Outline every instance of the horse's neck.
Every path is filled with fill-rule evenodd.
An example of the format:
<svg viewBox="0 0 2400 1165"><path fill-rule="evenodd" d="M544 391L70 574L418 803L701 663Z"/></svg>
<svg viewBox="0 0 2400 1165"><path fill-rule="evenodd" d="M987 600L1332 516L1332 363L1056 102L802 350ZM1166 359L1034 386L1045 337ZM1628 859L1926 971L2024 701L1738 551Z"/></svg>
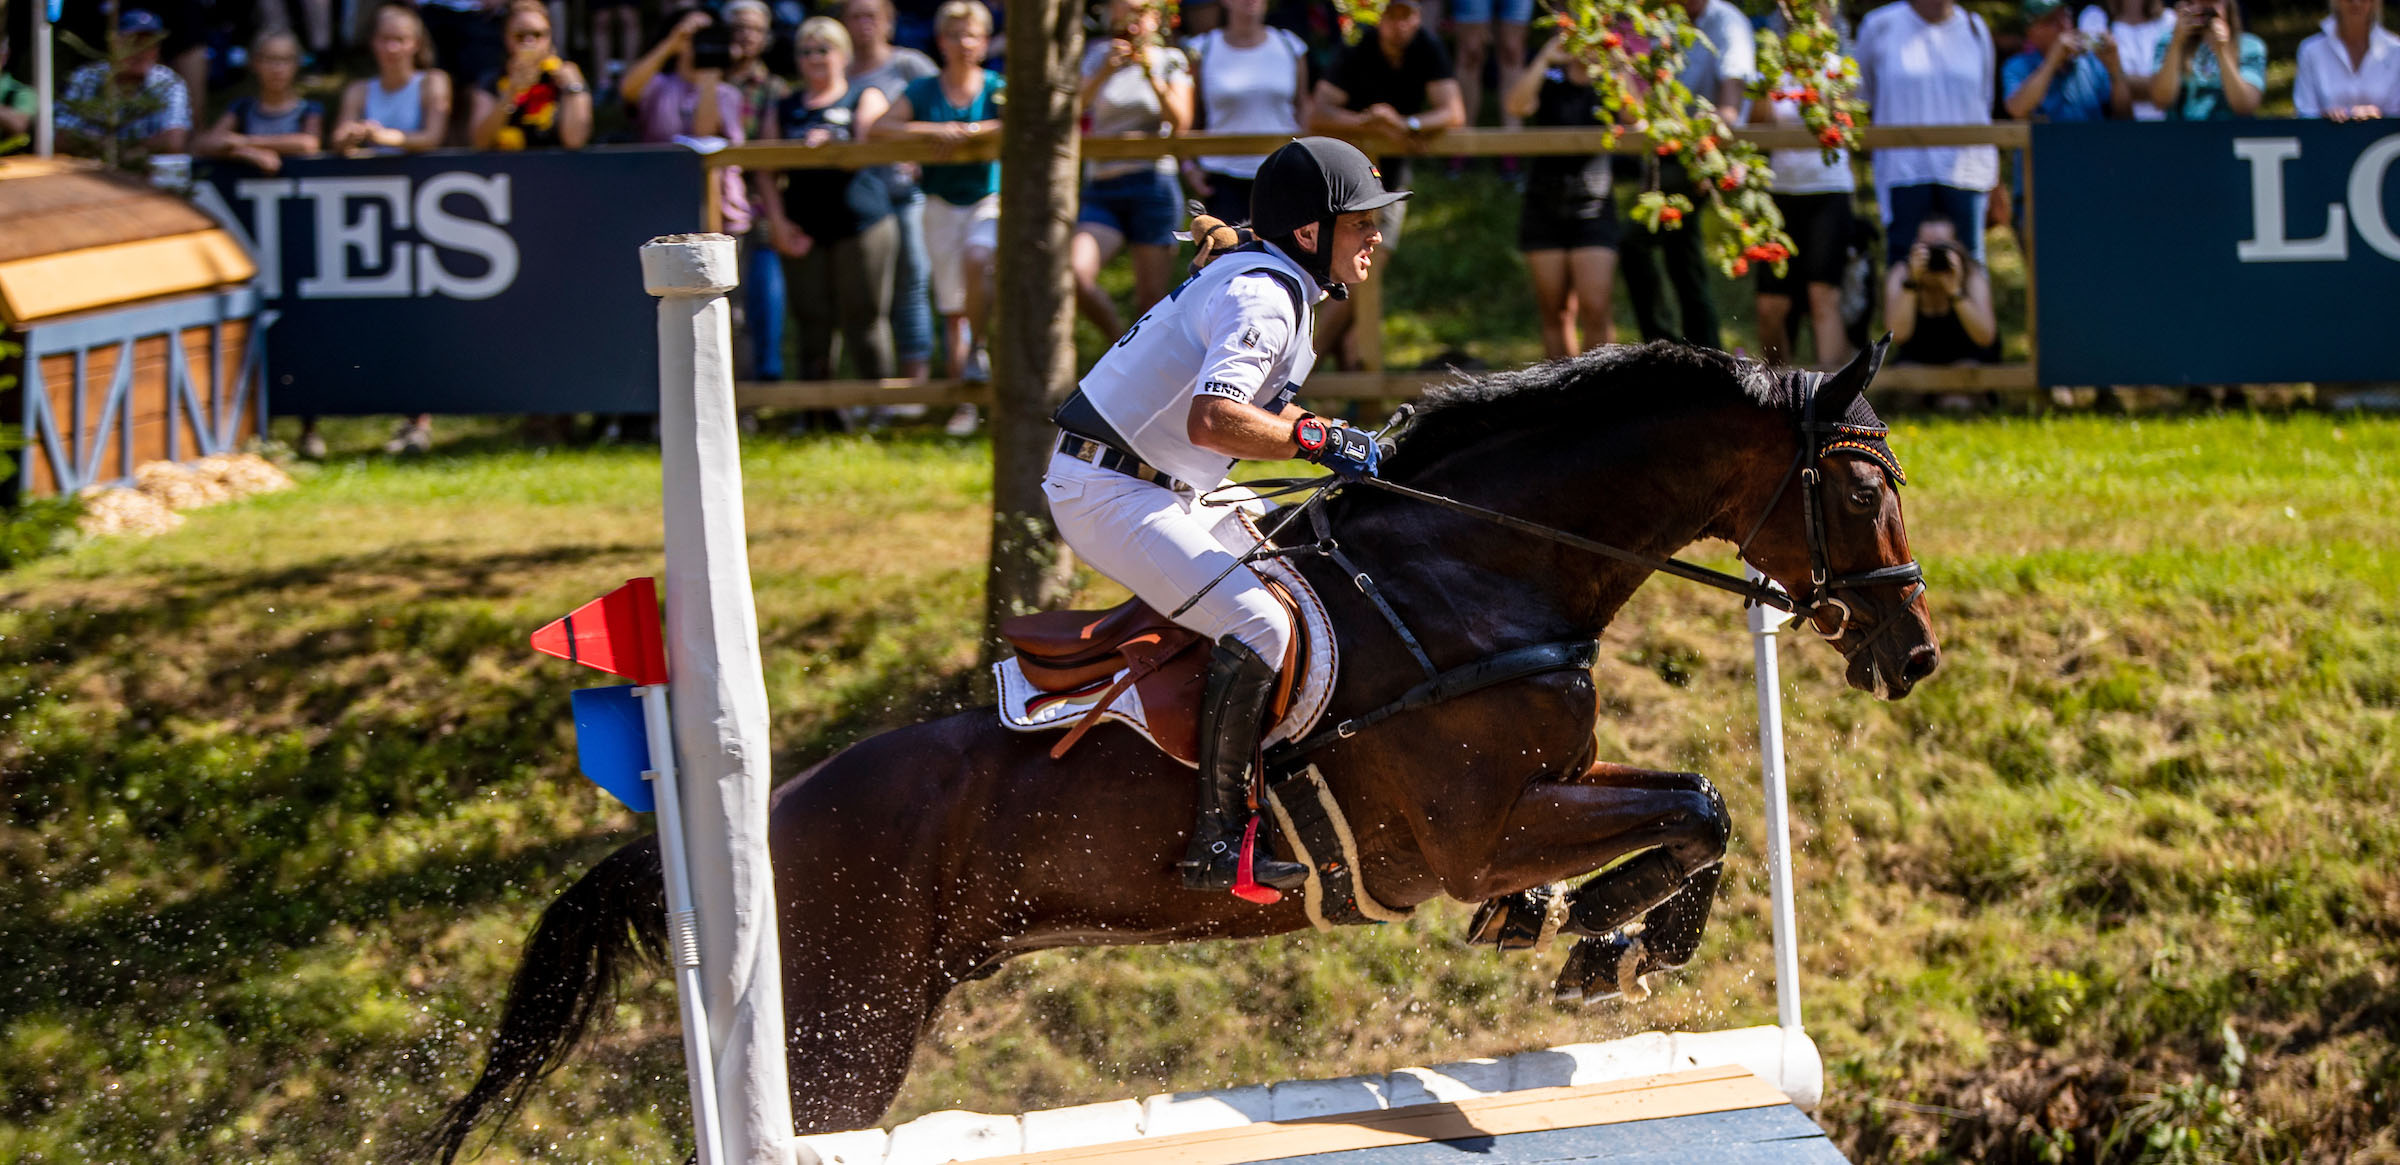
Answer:
<svg viewBox="0 0 2400 1165"><path fill-rule="evenodd" d="M1704 535L1725 534L1728 502L1754 458L1745 443L1765 428L1735 409L1640 421L1575 443L1572 453L1550 433L1499 438L1446 459L1410 485L1652 557L1668 557ZM1424 504L1396 498L1369 513L1355 539L1388 563L1388 590L1406 618L1438 627L1463 648L1484 651L1577 636L1597 636L1652 571Z"/></svg>

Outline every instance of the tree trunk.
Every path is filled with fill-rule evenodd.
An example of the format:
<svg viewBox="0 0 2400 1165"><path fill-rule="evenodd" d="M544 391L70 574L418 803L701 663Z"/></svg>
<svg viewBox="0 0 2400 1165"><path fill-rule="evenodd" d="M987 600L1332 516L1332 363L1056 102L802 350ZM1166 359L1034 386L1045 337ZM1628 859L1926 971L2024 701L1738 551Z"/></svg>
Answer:
<svg viewBox="0 0 2400 1165"><path fill-rule="evenodd" d="M1049 415L1075 384L1074 309L1068 253L1078 205L1079 151L1077 93L1083 42L1080 5L1067 0L1007 0L1006 101L1001 144L1001 213L993 333L993 509L986 605L986 644L996 644L996 624L1003 617L1053 606L1063 594L1072 560L1055 535L1039 484L1056 436Z"/></svg>

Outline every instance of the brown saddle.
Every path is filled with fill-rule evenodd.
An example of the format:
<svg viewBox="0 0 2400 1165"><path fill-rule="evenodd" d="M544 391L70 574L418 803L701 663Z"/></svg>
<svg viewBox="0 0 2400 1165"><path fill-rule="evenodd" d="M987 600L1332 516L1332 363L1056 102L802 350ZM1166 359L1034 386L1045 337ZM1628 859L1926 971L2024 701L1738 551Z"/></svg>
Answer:
<svg viewBox="0 0 2400 1165"><path fill-rule="evenodd" d="M1020 669L1034 687L1046 693L1080 696L1097 691L1103 694L1052 749L1053 758L1062 757L1129 686L1137 691L1150 731L1163 750L1187 763L1198 764L1198 720L1204 696L1210 647L1201 635L1176 624L1137 597L1108 610L1041 612L1003 620L999 630L1015 649ZM1279 667L1279 678L1269 708L1272 723L1286 716L1297 688L1307 629L1294 598L1281 584L1269 578L1268 589L1289 613L1295 634Z"/></svg>

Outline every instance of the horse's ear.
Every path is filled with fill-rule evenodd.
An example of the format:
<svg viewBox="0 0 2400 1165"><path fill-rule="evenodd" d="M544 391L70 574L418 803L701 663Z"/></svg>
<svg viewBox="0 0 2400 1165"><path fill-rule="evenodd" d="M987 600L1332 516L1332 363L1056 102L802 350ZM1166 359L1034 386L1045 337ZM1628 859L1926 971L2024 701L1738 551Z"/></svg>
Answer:
<svg viewBox="0 0 2400 1165"><path fill-rule="evenodd" d="M1879 370L1891 342L1888 332L1882 339L1860 351L1849 363L1826 380L1820 388L1816 401L1815 414L1820 420L1838 420L1846 415L1852 403L1865 392Z"/></svg>

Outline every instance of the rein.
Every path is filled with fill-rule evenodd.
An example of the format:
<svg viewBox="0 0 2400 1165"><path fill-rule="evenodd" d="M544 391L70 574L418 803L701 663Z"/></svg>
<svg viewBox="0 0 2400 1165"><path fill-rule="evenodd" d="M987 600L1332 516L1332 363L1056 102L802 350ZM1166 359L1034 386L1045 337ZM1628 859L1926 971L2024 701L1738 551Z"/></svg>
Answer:
<svg viewBox="0 0 2400 1165"><path fill-rule="evenodd" d="M1793 626L1805 622L1831 643L1857 626L1852 605L1836 593L1870 586L1901 585L1903 607L1925 592L1922 570L1916 560L1839 575L1831 574L1818 464L1834 455L1867 457L1886 467L1895 486L1904 482L1896 462L1879 445L1889 428L1816 420L1816 405L1823 374L1803 373L1799 451L1754 524L1736 547L1744 555L1795 480L1800 482L1812 588L1823 600L1806 604L1779 587L1667 557L1644 554L1505 513L1377 477L1361 478L1361 484L1589 553L1693 581L1790 614ZM1597 641L1582 640L1540 644L1506 650L1447 671L1439 670L1372 578L1345 554L1318 504L1348 483L1328 476L1256 480L1229 487L1261 501L1307 493L1267 534L1267 539L1185 602L1178 615L1241 565L1268 558L1323 555L1348 575L1394 632L1428 677L1396 700L1311 735L1267 750L1267 761L1280 766L1398 714L1552 670L1589 669L1597 658ZM1272 546L1272 539L1305 512L1316 540L1289 546ZM1868 625L1868 633L1841 653L1848 660L1876 644L1899 620L1885 618ZM1407 426L1408 405L1383 432L1396 435ZM1834 620L1830 633L1819 623L1824 616ZM1211 490L1203 504L1222 504Z"/></svg>

